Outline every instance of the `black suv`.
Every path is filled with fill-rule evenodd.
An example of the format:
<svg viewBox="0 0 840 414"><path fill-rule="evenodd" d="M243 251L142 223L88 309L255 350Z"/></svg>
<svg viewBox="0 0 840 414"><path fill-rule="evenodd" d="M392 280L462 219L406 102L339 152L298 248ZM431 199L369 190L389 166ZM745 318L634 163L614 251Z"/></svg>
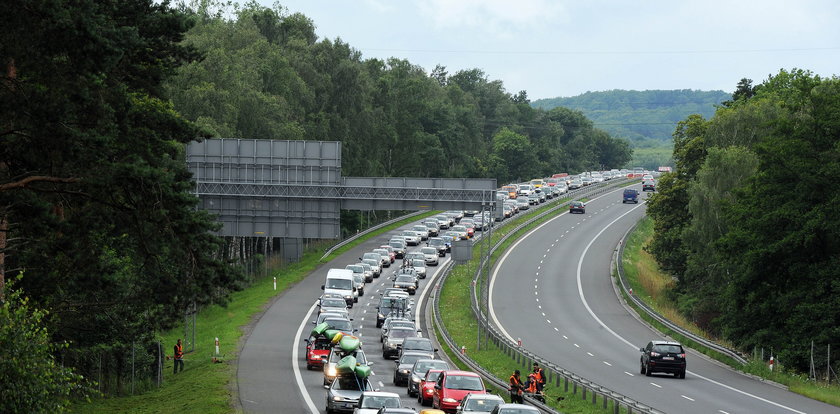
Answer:
<svg viewBox="0 0 840 414"><path fill-rule="evenodd" d="M679 378L685 378L686 368L686 354L680 343L668 341L650 341L645 348L640 348L642 355L640 359L640 373L649 376L655 372L661 372L672 373Z"/></svg>

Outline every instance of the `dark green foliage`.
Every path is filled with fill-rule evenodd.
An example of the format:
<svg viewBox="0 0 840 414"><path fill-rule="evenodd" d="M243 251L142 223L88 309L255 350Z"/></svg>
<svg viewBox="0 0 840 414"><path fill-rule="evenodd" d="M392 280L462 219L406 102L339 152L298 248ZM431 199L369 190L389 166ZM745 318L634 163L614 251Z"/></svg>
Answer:
<svg viewBox="0 0 840 414"><path fill-rule="evenodd" d="M98 344L123 344L147 339L155 330L172 326L190 305L223 302L228 291L237 287L238 273L216 258L221 243L208 232L217 224L205 213L196 210L197 200L191 193L191 178L183 159L183 145L204 134L193 124L181 117L163 97L161 83L179 65L196 57L195 51L179 44L191 22L185 14L151 1L24 1L3 8L8 23L0 33L4 71L0 86L0 140L2 215L9 223L6 270L27 269L20 286L39 308L50 309L50 333L56 341L68 341L75 350Z"/></svg>
<svg viewBox="0 0 840 414"><path fill-rule="evenodd" d="M71 399L91 394L91 390L85 387L82 378L56 362L54 355L61 349L67 347L52 343L46 324L47 313L31 305L28 298L12 284L7 284L5 291L5 302L0 301L0 413L53 413L66 411Z"/></svg>
<svg viewBox="0 0 840 414"><path fill-rule="evenodd" d="M840 195L840 105L840 79L823 79L803 70L783 71L752 88L748 79L741 81L731 101L706 122L688 120L675 135L675 157L678 173L664 176L648 211L655 220L656 238L649 248L664 268L679 278L676 292L682 309L697 322L745 348L773 348L784 365L807 372L811 340L819 347L840 342Z"/></svg>
<svg viewBox="0 0 840 414"><path fill-rule="evenodd" d="M342 142L342 174L352 176L494 177L502 181L533 178L555 173L621 167L631 158L628 144L598 130L579 112L555 113L531 109L526 91L510 95L500 81L490 81L480 69L464 70L451 74L441 65L430 73L404 59L362 59L360 52L339 39L316 41L313 22L298 14L289 15L283 8L268 9L251 2L226 19L198 10L197 25L187 35L185 43L201 51L207 58L182 67L166 86L176 109L215 136L272 139L338 140ZM495 150L495 137L505 129L524 138L529 150L516 160Z"/></svg>

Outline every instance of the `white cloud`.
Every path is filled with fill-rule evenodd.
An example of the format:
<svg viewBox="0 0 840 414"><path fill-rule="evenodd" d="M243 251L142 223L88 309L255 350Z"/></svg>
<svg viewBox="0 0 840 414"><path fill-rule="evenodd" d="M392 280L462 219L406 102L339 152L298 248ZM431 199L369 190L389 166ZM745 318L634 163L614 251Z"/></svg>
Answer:
<svg viewBox="0 0 840 414"><path fill-rule="evenodd" d="M542 26L553 23L559 20L566 20L565 8L559 2L550 0L440 0L422 0L418 5L420 12L431 19L437 27L445 29L452 28L483 29L490 32L507 33L529 30L533 30L535 26Z"/></svg>

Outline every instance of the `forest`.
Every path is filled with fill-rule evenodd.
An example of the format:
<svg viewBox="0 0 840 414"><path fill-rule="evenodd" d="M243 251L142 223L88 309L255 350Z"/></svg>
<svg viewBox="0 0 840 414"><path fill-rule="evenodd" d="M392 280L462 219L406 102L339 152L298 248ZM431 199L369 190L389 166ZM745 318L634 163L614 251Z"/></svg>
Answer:
<svg viewBox="0 0 840 414"><path fill-rule="evenodd" d="M156 333L181 323L187 311L224 301L246 283L242 268L233 262L223 240L212 235L217 223L197 206L184 160L185 143L211 137L342 141L343 175L384 176L495 177L500 183L565 172L622 167L631 159L629 143L595 127L581 112L564 108L532 109L525 91L509 94L500 80L490 80L479 68L450 72L442 65L429 72L403 59L364 59L359 51L340 39L317 39L314 22L303 15L251 3L241 6L199 0L190 7L150 1L56 1L50 2L25 1L4 10L4 30L0 32L0 153L0 297L0 341L0 412L57 412L65 409L71 396L89 395L90 384L78 375L106 362L123 378L134 354L151 365Z"/></svg>
<svg viewBox="0 0 840 414"><path fill-rule="evenodd" d="M676 171L663 175L646 211L654 220L654 236L648 248L662 268L677 279L672 294L683 313L706 330L737 345L741 350L773 349L777 360L798 372L808 373L811 342L819 349L836 348L840 340L840 185L840 78L822 78L804 69L782 70L755 86L750 79L742 79L732 97L709 118L693 114L680 122L673 136Z"/></svg>

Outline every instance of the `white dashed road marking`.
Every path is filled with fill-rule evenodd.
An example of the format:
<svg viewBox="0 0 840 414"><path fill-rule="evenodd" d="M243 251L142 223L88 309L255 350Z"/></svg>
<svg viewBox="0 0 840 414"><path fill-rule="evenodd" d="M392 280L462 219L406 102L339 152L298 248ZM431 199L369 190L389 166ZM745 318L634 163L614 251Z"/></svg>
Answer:
<svg viewBox="0 0 840 414"><path fill-rule="evenodd" d="M625 371L624 373L629 376L633 377L635 375L629 372Z"/></svg>
<svg viewBox="0 0 840 414"><path fill-rule="evenodd" d="M658 388L662 388L662 386L658 385L659 384L653 383L651 382L650 384Z"/></svg>
<svg viewBox="0 0 840 414"><path fill-rule="evenodd" d="M610 364L610 363L606 361L602 361L605 365L610 366L612 366L612 364Z"/></svg>
<svg viewBox="0 0 840 414"><path fill-rule="evenodd" d="M691 398L684 395L681 395L681 397L690 401L695 401L695 400Z"/></svg>

